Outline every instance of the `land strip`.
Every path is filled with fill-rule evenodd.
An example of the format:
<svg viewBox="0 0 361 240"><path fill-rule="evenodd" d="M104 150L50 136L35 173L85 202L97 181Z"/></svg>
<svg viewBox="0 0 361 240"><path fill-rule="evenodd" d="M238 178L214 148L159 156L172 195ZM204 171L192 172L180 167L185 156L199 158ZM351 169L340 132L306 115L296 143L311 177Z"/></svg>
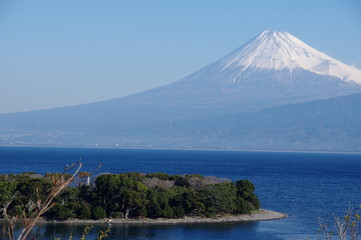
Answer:
<svg viewBox="0 0 361 240"><path fill-rule="evenodd" d="M39 223L62 224L88 224L92 225L99 224L136 224L145 225L149 224L153 225L158 224L182 224L205 223L216 223L239 222L261 221L268 220L273 220L287 218L289 215L282 213L264 209L260 209L260 210L250 214L232 215L228 215L211 218L209 217L186 217L178 219L167 219L163 218L155 219L144 218L136 219L132 218L126 219L125 218L119 219L107 219L95 220L73 219L63 221L51 220L44 220L46 219L39 220Z"/></svg>

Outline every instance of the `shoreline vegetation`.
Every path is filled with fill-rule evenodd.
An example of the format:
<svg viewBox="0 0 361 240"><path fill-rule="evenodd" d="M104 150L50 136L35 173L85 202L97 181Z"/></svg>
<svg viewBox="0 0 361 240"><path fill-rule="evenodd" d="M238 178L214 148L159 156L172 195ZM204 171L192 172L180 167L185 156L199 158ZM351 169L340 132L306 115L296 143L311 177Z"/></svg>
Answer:
<svg viewBox="0 0 361 240"><path fill-rule="evenodd" d="M259 210L249 214L227 215L219 216L211 218L209 217L187 217L175 219L168 219L162 218L156 219L142 218L136 219L132 218L124 219L126 218L118 219L102 219L98 220L86 219L71 219L62 221L56 220L50 220L42 219L38 221L38 224L88 224L92 225L103 224L115 224L119 225L123 224L138 225L164 225L183 224L206 223L225 223L246 222L261 221L276 220L283 219L288 217L288 215L283 213L278 212L264 209Z"/></svg>
<svg viewBox="0 0 361 240"><path fill-rule="evenodd" d="M77 172L77 178L67 173L49 173L42 175L30 172L19 174L0 174L0 205L5 206L2 211L9 219L13 216L32 216L40 211L41 203L51 201L45 211L41 214L44 219L63 221L75 219L93 220L110 219L183 219L187 217L196 219L207 218L213 219L219 216L235 215L255 213L260 210L260 203L255 193L255 188L252 182L246 179L235 181L229 179L210 176L203 176L198 174L170 175L159 172L146 174L137 172L115 174L109 173L104 173L94 177L88 172ZM58 181L66 183L72 183L67 186L59 185ZM53 189L58 186L62 186L58 191Z"/></svg>

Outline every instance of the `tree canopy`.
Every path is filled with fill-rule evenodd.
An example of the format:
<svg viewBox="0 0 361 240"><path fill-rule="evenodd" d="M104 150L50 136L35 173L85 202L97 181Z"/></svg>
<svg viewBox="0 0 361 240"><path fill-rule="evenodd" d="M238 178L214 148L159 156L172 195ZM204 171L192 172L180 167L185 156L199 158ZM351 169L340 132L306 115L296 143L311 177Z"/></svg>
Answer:
<svg viewBox="0 0 361 240"><path fill-rule="evenodd" d="M132 172L134 173L108 174L102 174L95 178L94 182L90 185L80 182L68 187L58 196L54 200L55 204L44 216L50 219L64 220L73 218L86 219L142 217L153 218L181 218L185 216L213 216L225 214L234 214L249 213L253 210L259 209L260 203L254 192L254 185L248 180L232 181L215 177L207 177L196 174L178 175L169 175L165 173L153 173L147 174ZM29 204L35 204L38 199L42 199L50 189L51 183L48 177L56 175L56 173L47 174L43 176L32 173L25 173L16 175L6 174L0 175L0 204L2 205L10 202L9 212L16 215L20 209L26 209Z"/></svg>

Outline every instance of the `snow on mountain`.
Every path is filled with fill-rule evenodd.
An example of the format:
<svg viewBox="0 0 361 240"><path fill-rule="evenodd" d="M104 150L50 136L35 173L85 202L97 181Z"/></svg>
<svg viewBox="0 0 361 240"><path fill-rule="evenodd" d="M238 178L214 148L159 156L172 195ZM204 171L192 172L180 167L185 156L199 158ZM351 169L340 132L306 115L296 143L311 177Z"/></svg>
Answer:
<svg viewBox="0 0 361 240"><path fill-rule="evenodd" d="M361 85L361 71L355 68L342 63L311 47L292 35L286 32L279 32L266 30L259 35L252 41L244 45L222 59L221 60L221 67L222 71L227 70L237 71L241 73L249 69L282 70L287 70L291 71L296 68L300 68L308 70L321 75L337 77L346 82L354 82Z"/></svg>

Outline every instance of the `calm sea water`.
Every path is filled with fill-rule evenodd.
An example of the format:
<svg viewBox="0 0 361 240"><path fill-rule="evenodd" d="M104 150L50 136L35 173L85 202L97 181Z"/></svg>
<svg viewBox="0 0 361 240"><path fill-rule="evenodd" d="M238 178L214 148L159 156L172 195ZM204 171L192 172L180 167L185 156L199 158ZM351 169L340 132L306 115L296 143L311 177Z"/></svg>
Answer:
<svg viewBox="0 0 361 240"><path fill-rule="evenodd" d="M92 171L101 161L103 165L98 172L108 172L117 173L134 171L147 173L154 172L165 172L171 174L177 174L196 173L209 176L225 177L233 180L248 179L254 183L263 208L287 213L290 218L279 220L244 223L175 225L145 226L122 226L112 225L109 239L125 239L129 240L148 239L298 239L304 239L308 236L315 238L318 229L317 220L320 216L326 220L332 220L333 213L342 214L347 208L349 204L361 204L361 154L309 153L208 151L163 150L109 149L59 148L0 147L0 173L19 173L29 171L40 173L63 171L65 165L74 162L81 158L84 165L83 171ZM82 231L84 225L54 225L48 224L40 226L34 230L34 235L39 239L51 239L55 236L64 237L69 235L70 231L76 238ZM0 238L5 239L4 227L0 225ZM106 229L106 225L95 226L94 231Z"/></svg>

